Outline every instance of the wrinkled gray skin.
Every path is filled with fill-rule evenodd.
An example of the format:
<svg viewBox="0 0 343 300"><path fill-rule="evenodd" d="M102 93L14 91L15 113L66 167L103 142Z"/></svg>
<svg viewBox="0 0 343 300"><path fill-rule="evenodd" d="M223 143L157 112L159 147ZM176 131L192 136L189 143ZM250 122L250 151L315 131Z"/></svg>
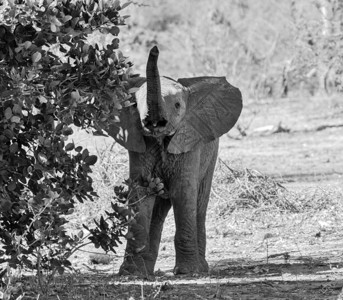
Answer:
<svg viewBox="0 0 343 300"><path fill-rule="evenodd" d="M162 178L166 192L163 196L150 196L137 204L136 223L129 228L135 238L127 240L126 255L119 274L134 274L146 276L153 274L160 243L163 224L170 208L173 207L176 227L175 242L176 259L174 273L181 274L204 272L208 271L208 265L205 258L206 246L206 238L205 221L211 186L218 150L218 137L231 129L239 117L242 107L241 92L229 84L224 78L214 77L204 77L174 80L159 76L157 66L158 50L155 46L150 52L147 67L147 78L134 78L129 81L130 86L139 88L136 94L137 107L122 108L120 118L121 122L107 129L108 133L129 150L130 178L141 184L150 176ZM136 199L139 199L139 190Z"/></svg>

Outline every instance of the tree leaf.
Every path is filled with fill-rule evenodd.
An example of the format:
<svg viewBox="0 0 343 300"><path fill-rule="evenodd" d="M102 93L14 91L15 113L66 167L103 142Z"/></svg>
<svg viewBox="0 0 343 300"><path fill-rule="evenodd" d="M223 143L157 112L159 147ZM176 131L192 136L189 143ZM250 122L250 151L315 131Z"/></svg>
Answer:
<svg viewBox="0 0 343 300"><path fill-rule="evenodd" d="M14 135L13 131L7 128L8 129L5 129L3 133L8 139L12 139L14 136Z"/></svg>
<svg viewBox="0 0 343 300"><path fill-rule="evenodd" d="M20 119L21 120L19 116L12 116L11 118L11 122L14 123L20 123Z"/></svg>
<svg viewBox="0 0 343 300"><path fill-rule="evenodd" d="M131 2L133 1L129 1L125 3L121 6L121 9L123 9L133 3Z"/></svg>
<svg viewBox="0 0 343 300"><path fill-rule="evenodd" d="M44 96L40 95L39 94L38 98L41 104L42 103L47 103L48 101Z"/></svg>
<svg viewBox="0 0 343 300"><path fill-rule="evenodd" d="M12 116L12 110L9 106L5 111L5 117L6 119L10 119Z"/></svg>
<svg viewBox="0 0 343 300"><path fill-rule="evenodd" d="M48 162L47 156L46 155L42 153L38 153L37 158L38 156L38 160L42 165L46 165Z"/></svg>
<svg viewBox="0 0 343 300"><path fill-rule="evenodd" d="M12 145L11 143L10 150L11 153L16 153L18 150L18 144L17 143L13 143Z"/></svg>
<svg viewBox="0 0 343 300"><path fill-rule="evenodd" d="M119 27L115 26L113 26L109 31L112 35L117 36L118 36L118 35L120 31Z"/></svg>
<svg viewBox="0 0 343 300"><path fill-rule="evenodd" d="M63 129L62 132L63 134L67 136L73 134L73 129L71 127L67 127Z"/></svg>
<svg viewBox="0 0 343 300"><path fill-rule="evenodd" d="M135 105L135 103L133 102L128 101L130 100L126 100L123 104L124 107L127 107Z"/></svg>
<svg viewBox="0 0 343 300"><path fill-rule="evenodd" d="M36 63L41 60L42 56L40 52L36 52L32 54L32 62L35 63Z"/></svg>
<svg viewBox="0 0 343 300"><path fill-rule="evenodd" d="M15 114L19 114L19 116L22 112L22 111L21 107L17 104L16 103L13 107L12 112Z"/></svg>
<svg viewBox="0 0 343 300"><path fill-rule="evenodd" d="M120 8L120 0L115 0L114 3L114 8L117 9L118 9L119 6Z"/></svg>
<svg viewBox="0 0 343 300"><path fill-rule="evenodd" d="M75 148L76 153L77 152L81 152L83 148L82 146L79 146Z"/></svg>
<svg viewBox="0 0 343 300"><path fill-rule="evenodd" d="M88 165L94 165L97 161L97 156L95 155L91 155L87 157L84 159L84 162Z"/></svg>
<svg viewBox="0 0 343 300"><path fill-rule="evenodd" d="M28 41L27 40L24 44L24 47L26 50L30 48L32 44L32 42Z"/></svg>
<svg viewBox="0 0 343 300"><path fill-rule="evenodd" d="M67 214L73 214L75 210L73 209L75 208L69 208L67 212Z"/></svg>
<svg viewBox="0 0 343 300"><path fill-rule="evenodd" d="M64 125L64 123L62 122L58 124L57 125L55 129L56 132L61 131Z"/></svg>
<svg viewBox="0 0 343 300"><path fill-rule="evenodd" d="M73 150L75 146L74 143L68 143L65 147L65 151L69 151Z"/></svg>
<svg viewBox="0 0 343 300"><path fill-rule="evenodd" d="M135 93L141 88L137 87L132 87L134 88L130 88L127 92L130 94Z"/></svg>
<svg viewBox="0 0 343 300"><path fill-rule="evenodd" d="M8 185L7 189L10 191L14 191L16 187L16 182L15 181L11 181Z"/></svg>
<svg viewBox="0 0 343 300"><path fill-rule="evenodd" d="M88 149L84 149L82 153L82 159L84 160L89 156L89 152Z"/></svg>
<svg viewBox="0 0 343 300"><path fill-rule="evenodd" d="M57 26L59 27L63 25L60 21L61 20L57 19L55 16L51 18L51 22Z"/></svg>
<svg viewBox="0 0 343 300"><path fill-rule="evenodd" d="M74 91L71 93L71 98L76 100L77 102L80 98L80 95L78 90Z"/></svg>
<svg viewBox="0 0 343 300"><path fill-rule="evenodd" d="M84 234L83 230L80 230L77 235L78 235L79 238L82 239L84 235Z"/></svg>
<svg viewBox="0 0 343 300"><path fill-rule="evenodd" d="M63 22L65 23L71 20L72 18L72 16L71 15L67 15L63 17Z"/></svg>
<svg viewBox="0 0 343 300"><path fill-rule="evenodd" d="M51 23L50 26L50 30L55 33L57 30L57 28L55 24L53 23Z"/></svg>

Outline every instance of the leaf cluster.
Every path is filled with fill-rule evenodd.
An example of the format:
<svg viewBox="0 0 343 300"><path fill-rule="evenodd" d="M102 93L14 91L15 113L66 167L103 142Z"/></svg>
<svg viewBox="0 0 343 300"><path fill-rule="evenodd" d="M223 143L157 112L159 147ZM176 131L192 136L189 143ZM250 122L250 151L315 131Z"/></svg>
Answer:
<svg viewBox="0 0 343 300"><path fill-rule="evenodd" d="M3 70L0 83L1 97L15 96L20 92L32 98L40 97L44 101L54 102L54 106L58 106L59 116L65 123L80 126L90 125L94 119L105 121L111 116L113 118L121 107L120 102L128 98L123 89L122 81L126 76L126 70L132 65L122 54L119 50L119 26L125 24L125 17L120 17L119 12L122 8L118 1L105 3L96 1L60 1L45 0L41 2L29 1L18 3L9 0L0 27L0 65ZM106 45L91 44L87 37L94 32L104 35L112 34L113 38L110 44Z"/></svg>
<svg viewBox="0 0 343 300"><path fill-rule="evenodd" d="M161 196L165 194L164 185L159 177L153 178L150 174L142 186L130 179L125 180L124 185L114 187L115 196L111 204L111 211L105 211L106 217L101 216L99 222L95 221L96 225L95 229L89 229L87 226L83 225L91 234L90 239L97 248L101 247L106 252L111 251L116 253L115 249L118 245L118 243L121 244L120 237L124 237L128 239L136 238L131 230L132 225L139 226L136 221L135 217L139 212L139 204L143 201L150 201L150 196Z"/></svg>
<svg viewBox="0 0 343 300"><path fill-rule="evenodd" d="M110 212L106 211L106 219L101 215L99 222L95 220L96 227L92 229L85 225L82 226L91 233L90 239L97 248L101 247L105 252L111 251L116 253L115 249L120 243L121 245L120 237L126 237L125 232L128 225L132 222L134 222L134 214L132 210L129 206L130 194L129 189L134 189L134 185L130 184L126 182L127 186L115 186L114 191L115 195L111 205L112 210Z"/></svg>

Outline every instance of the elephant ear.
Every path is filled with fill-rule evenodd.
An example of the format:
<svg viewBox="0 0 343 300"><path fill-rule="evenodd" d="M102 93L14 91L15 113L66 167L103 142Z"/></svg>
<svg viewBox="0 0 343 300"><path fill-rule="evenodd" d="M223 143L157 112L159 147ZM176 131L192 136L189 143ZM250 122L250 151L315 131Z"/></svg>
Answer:
<svg viewBox="0 0 343 300"><path fill-rule="evenodd" d="M111 123L106 130L109 135L114 138L117 142L128 150L140 153L145 152L146 148L145 142L142 133L142 127L139 115L137 108L133 106L123 107L120 111L119 117L119 122ZM146 80L145 78L141 77L135 77L128 80L128 90L134 91L137 87L137 90Z"/></svg>
<svg viewBox="0 0 343 300"><path fill-rule="evenodd" d="M187 109L186 114L180 126L171 140L168 146L168 152L178 154L192 150L198 145L207 143L219 137L230 130L234 126L240 115L242 108L242 99L241 92L226 81L226 77L199 77L195 78L190 78L178 79L178 82L188 89L189 95L187 102Z"/></svg>

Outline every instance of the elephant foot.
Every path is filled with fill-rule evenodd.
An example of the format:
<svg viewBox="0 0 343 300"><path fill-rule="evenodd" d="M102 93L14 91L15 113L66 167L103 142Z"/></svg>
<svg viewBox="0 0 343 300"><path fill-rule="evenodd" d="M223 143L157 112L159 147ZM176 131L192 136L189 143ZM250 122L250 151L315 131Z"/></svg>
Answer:
<svg viewBox="0 0 343 300"><path fill-rule="evenodd" d="M180 265L179 266L175 266L173 271L174 275L178 275L189 274L199 273L199 272L198 268L193 268L195 267L190 268L186 266Z"/></svg>
<svg viewBox="0 0 343 300"><path fill-rule="evenodd" d="M209 270L209 266L205 258L201 258L199 259L200 261L200 272L204 272L205 273L206 271L206 274Z"/></svg>
<svg viewBox="0 0 343 300"><path fill-rule="evenodd" d="M198 263L180 263L176 265L173 272L175 275L190 274L204 273L208 272L209 268L207 261L204 259L200 259L202 260Z"/></svg>
<svg viewBox="0 0 343 300"><path fill-rule="evenodd" d="M146 278L154 274L154 263L151 261L145 259L141 256L137 257L127 256L129 257L126 257L119 270L119 275L132 275Z"/></svg>

